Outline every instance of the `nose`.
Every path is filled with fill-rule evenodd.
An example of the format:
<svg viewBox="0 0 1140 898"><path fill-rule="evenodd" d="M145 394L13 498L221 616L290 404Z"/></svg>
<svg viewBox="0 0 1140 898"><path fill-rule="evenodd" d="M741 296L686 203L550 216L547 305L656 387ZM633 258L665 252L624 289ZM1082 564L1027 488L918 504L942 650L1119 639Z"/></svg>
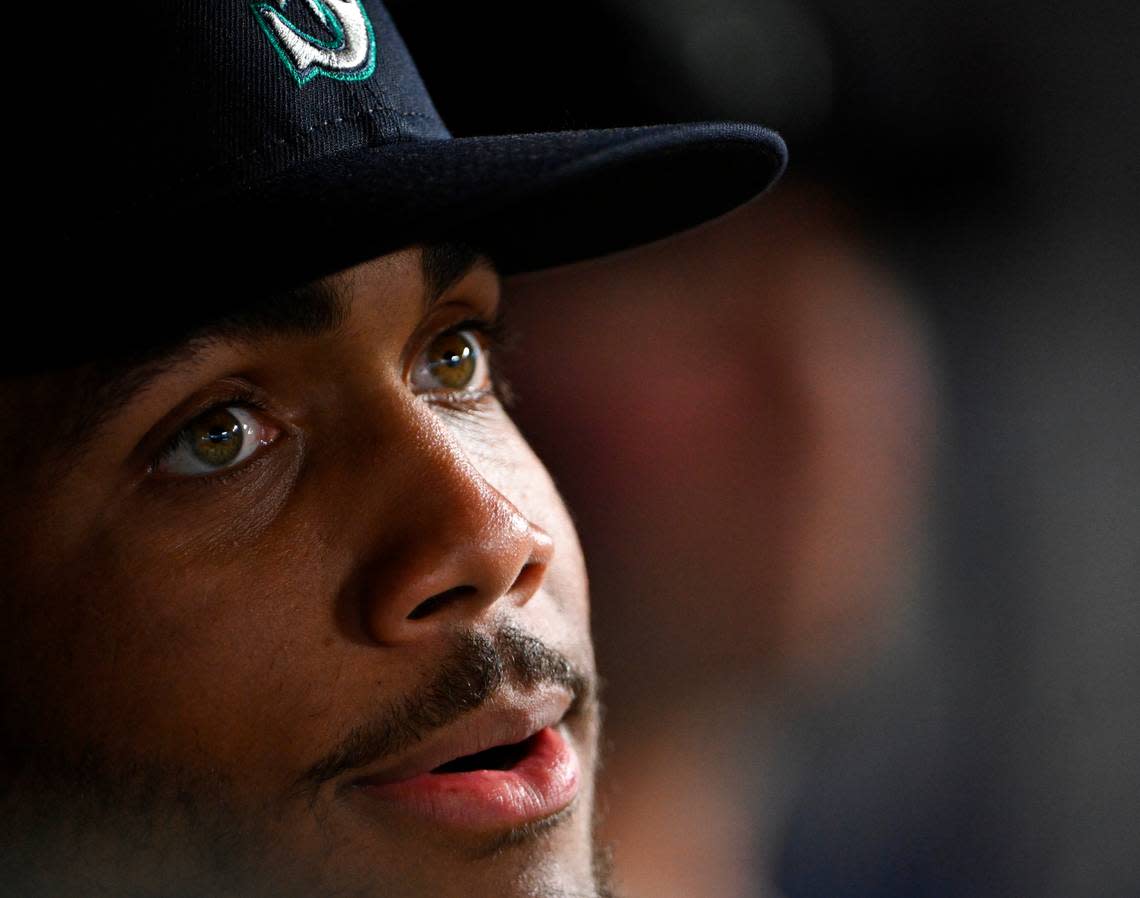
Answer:
<svg viewBox="0 0 1140 898"><path fill-rule="evenodd" d="M504 603L520 607L531 599L543 582L554 551L553 537L530 519L480 473L455 441L436 432L434 440L415 442L395 473L403 487L395 491L396 499L385 518L399 522L388 533L364 578L363 627L372 640L383 645L402 645L430 638L444 629L471 622Z"/></svg>

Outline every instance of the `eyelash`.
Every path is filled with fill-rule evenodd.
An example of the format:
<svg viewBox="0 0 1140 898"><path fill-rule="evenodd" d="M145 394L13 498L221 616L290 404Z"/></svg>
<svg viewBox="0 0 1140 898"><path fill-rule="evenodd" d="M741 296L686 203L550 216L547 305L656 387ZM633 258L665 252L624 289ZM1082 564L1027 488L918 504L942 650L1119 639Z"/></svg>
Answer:
<svg viewBox="0 0 1140 898"><path fill-rule="evenodd" d="M147 466L148 473L155 471L183 444L187 428L198 418L217 410L233 407L250 409L268 414L269 408L252 386L243 385L237 387L230 394L214 399L208 404L188 415L176 432L171 435L154 454ZM500 313L492 319L482 318L468 318L435 334L433 338L465 331L475 332L482 337L483 351L492 355L514 344L514 334ZM492 392L505 408L513 404L514 395L504 378L492 368ZM234 468L203 477L220 477L245 467L244 462Z"/></svg>
<svg viewBox="0 0 1140 898"><path fill-rule="evenodd" d="M488 351L500 350L508 347L513 340L513 333L507 324L504 316L500 313L494 319L476 318L468 318L439 332L435 337L453 334L465 330L472 331L482 334L486 339Z"/></svg>

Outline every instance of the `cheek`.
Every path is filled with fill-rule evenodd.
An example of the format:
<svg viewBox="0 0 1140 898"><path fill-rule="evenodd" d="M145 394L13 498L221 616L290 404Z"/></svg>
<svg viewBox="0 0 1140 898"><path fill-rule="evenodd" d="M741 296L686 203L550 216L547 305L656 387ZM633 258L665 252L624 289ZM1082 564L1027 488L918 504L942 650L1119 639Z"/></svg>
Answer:
<svg viewBox="0 0 1140 898"><path fill-rule="evenodd" d="M273 526L263 528L256 544L199 535L187 524L135 520L91 533L81 552L53 560L56 571L33 571L27 579L37 586L21 596L21 642L4 658L5 690L20 706L18 724L51 746L96 746L113 757L147 757L182 766L243 770L242 785L260 791L276 786L283 775L312 759L314 742L303 743L283 725L304 716L317 746L322 745L319 719L335 669L321 653L319 598L325 585L315 580L322 568L313 540L276 540ZM199 513L212 521L207 530L218 530L215 509Z"/></svg>

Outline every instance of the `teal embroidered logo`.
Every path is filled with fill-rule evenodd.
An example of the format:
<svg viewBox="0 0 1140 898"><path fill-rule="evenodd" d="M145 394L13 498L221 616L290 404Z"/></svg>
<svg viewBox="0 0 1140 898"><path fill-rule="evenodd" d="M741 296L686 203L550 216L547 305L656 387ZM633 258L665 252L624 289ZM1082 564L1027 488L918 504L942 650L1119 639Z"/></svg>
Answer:
<svg viewBox="0 0 1140 898"><path fill-rule="evenodd" d="M277 52L299 85L304 85L319 75L346 81L364 80L371 76L375 70L376 50L372 24L360 0L302 0L332 37L328 41L307 33L287 18L284 12L289 0L275 0L275 2L259 2L252 5L253 12Z"/></svg>

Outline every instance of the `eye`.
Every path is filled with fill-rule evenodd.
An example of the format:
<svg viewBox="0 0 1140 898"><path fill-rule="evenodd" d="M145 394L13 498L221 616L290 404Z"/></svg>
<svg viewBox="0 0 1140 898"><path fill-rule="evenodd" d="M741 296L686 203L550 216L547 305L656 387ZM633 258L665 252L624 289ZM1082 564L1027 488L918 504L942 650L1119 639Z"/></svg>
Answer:
<svg viewBox="0 0 1140 898"><path fill-rule="evenodd" d="M491 385L488 355L474 328L448 331L436 336L417 360L411 376L411 385L417 393L443 392L477 392L489 389Z"/></svg>
<svg viewBox="0 0 1140 898"><path fill-rule="evenodd" d="M256 453L259 449L272 443L281 433L278 429L263 421L248 408L237 406L218 406L193 419L173 439L154 462L151 472L181 476L198 476L230 469L239 465Z"/></svg>

